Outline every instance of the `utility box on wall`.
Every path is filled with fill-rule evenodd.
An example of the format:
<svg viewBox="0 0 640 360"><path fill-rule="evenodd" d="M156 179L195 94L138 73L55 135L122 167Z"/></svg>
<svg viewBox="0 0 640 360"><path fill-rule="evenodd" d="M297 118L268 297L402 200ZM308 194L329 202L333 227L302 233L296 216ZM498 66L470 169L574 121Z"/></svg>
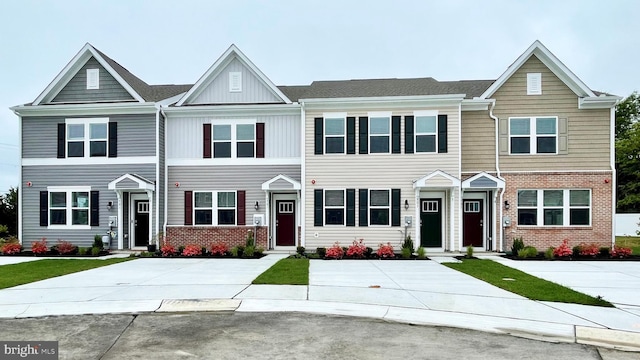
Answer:
<svg viewBox="0 0 640 360"><path fill-rule="evenodd" d="M510 216L503 216L503 222L502 220L503 226L504 227L510 227L511 225L511 220Z"/></svg>
<svg viewBox="0 0 640 360"><path fill-rule="evenodd" d="M254 214L253 217L253 224L256 226L264 226L265 218L264 219L264 214Z"/></svg>

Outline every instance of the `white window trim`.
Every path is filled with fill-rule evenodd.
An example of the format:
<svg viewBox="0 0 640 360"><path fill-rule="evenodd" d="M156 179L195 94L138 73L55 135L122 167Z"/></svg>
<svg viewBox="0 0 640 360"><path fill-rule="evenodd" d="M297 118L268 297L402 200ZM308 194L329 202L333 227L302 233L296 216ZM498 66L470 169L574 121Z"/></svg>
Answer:
<svg viewBox="0 0 640 360"><path fill-rule="evenodd" d="M542 95L542 74L540 73L527 73L527 86L526 84L527 91L527 95ZM532 85L535 81L538 85L537 89L532 88Z"/></svg>
<svg viewBox="0 0 640 360"><path fill-rule="evenodd" d="M522 209L536 209L537 221L537 225L522 225L518 223L517 227L532 228L559 228L574 227L587 228L592 227L593 219L592 215L593 211L592 206L593 202L591 189L579 188L572 188L568 189L517 189L516 196L518 191L536 191L537 206L519 206L516 199L516 204L517 210ZM544 225L544 208L549 209L563 209L563 225ZM563 206L544 206L544 190L563 190ZM589 225L570 225L570 209L586 209L588 208L589 212ZM589 191L589 206L570 206L570 191L577 190Z"/></svg>
<svg viewBox="0 0 640 360"><path fill-rule="evenodd" d="M427 154L434 154L438 153L438 125L439 127L438 120L438 111L414 111L414 133L413 137L414 149L414 153ZM435 146L434 151L430 152L418 151L417 144L417 139L418 135L435 135ZM418 117L435 117L436 127L436 131L433 133L425 133L417 131L417 127Z"/></svg>
<svg viewBox="0 0 640 360"><path fill-rule="evenodd" d="M323 113L323 155L346 155L347 139L346 137L347 133L347 113ZM327 136L326 127L326 119L343 119L343 135L331 135ZM343 151L339 153L327 153L327 149L326 142L327 137L334 138L343 137Z"/></svg>
<svg viewBox="0 0 640 360"><path fill-rule="evenodd" d="M346 226L346 189L334 189L330 188L323 190L323 225L328 226L335 227ZM326 191L343 191L343 206L327 206L326 197ZM327 224L326 217L326 209L343 209L343 215L342 224Z"/></svg>
<svg viewBox="0 0 640 360"><path fill-rule="evenodd" d="M247 159L256 158L256 147L257 143L256 136L256 127L257 119L249 119L235 120L227 122L220 122L219 123L220 119L216 119L211 122L212 158L211 156L212 160L233 159ZM254 142L253 153L253 157L248 157L238 158L237 155L237 125L253 125L254 129L253 133L254 135L253 144ZM218 157L217 159L215 156L215 142L231 142L231 157L229 158ZM223 126L228 124L231 128L231 140L214 140L214 126ZM247 140L243 140L240 142L248 142Z"/></svg>
<svg viewBox="0 0 640 360"><path fill-rule="evenodd" d="M108 139L109 133L109 118L66 118L65 121L65 158L72 159L80 159L87 158L91 159L100 158L104 158L108 157L109 151L109 143ZM107 136L106 140L107 144L107 151L105 156L100 156L90 157L90 145L91 141L90 136L90 124L106 124L107 128ZM83 139L84 147L84 157L70 157L68 152L69 136L68 125L84 125L84 135ZM78 142L81 140L73 140L73 142ZM96 141L102 141L101 139Z"/></svg>
<svg viewBox="0 0 640 360"><path fill-rule="evenodd" d="M508 137L509 155L521 156L524 155L558 155L558 125L559 120L558 116L515 116L508 118ZM537 137L550 137L551 134L545 134L537 135L537 118L555 118L555 132L554 136L556 141L555 152L553 153L537 153ZM511 119L525 119L529 118L530 130L528 137L530 141L530 153L512 153L511 144L511 138L524 138L528 136L524 135L511 135Z"/></svg>
<svg viewBox="0 0 640 360"><path fill-rule="evenodd" d="M242 92L242 72L238 71L234 72L229 72L229 92ZM236 79L238 80L236 84Z"/></svg>
<svg viewBox="0 0 640 360"><path fill-rule="evenodd" d="M368 112L368 135L367 133L368 139L368 154L376 155L377 154L390 154L392 149L391 150L392 132L392 121L391 123L392 112ZM388 128L389 130L387 134L371 134L371 118L387 118L388 124ZM372 137L382 137L385 136L388 138L388 152L371 152Z"/></svg>
<svg viewBox="0 0 640 360"><path fill-rule="evenodd" d="M89 90L99 89L99 69L97 68L89 68L91 69L86 69L86 89ZM90 79L93 79L91 78L95 79L95 83L91 83Z"/></svg>
<svg viewBox="0 0 640 360"><path fill-rule="evenodd" d="M389 188L369 188L368 191L368 207L367 212L368 222L368 226L373 227L391 227L392 217L392 190ZM371 221L372 220L371 211L373 209L387 209L389 213L388 219L390 223L386 225L382 224L372 224ZM388 191L388 206L371 206L371 191Z"/></svg>
<svg viewBox="0 0 640 360"><path fill-rule="evenodd" d="M47 186L48 197L47 201L48 215L48 229L63 229L86 230L91 229L91 186ZM88 225L72 225L72 213L73 207L71 206L72 202L72 192L88 192ZM66 212L66 218L67 224L63 225L51 224L51 217L50 213L51 207L51 192L62 192L66 193L66 204L65 208Z"/></svg>
<svg viewBox="0 0 640 360"><path fill-rule="evenodd" d="M195 191L194 189L192 196L192 212L193 226L199 227L210 226L219 226L226 227L237 226L238 214L238 207L237 190L214 190L216 191L209 190ZM228 210L233 208L227 207L218 207L218 193L224 193L226 192L230 192L234 193L235 201L235 209L234 224L219 224L218 217L218 210ZM196 207L195 201L196 197L196 193L211 193L212 197L212 207ZM212 224L196 224L196 210L212 210Z"/></svg>

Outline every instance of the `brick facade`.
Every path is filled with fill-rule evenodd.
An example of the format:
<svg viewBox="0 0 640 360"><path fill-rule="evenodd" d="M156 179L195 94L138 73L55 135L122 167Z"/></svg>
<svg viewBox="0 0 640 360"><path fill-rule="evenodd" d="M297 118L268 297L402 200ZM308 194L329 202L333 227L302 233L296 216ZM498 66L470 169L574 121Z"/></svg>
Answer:
<svg viewBox="0 0 640 360"><path fill-rule="evenodd" d="M228 245L229 248L241 245L245 245L248 232L253 232L255 228L252 226L218 227L212 226L182 226L178 227L167 227L166 240L172 245L176 247L194 244L205 247L209 249L212 243L222 242ZM257 235L254 233L255 244L256 248L268 249L267 242L268 227L257 227Z"/></svg>
<svg viewBox="0 0 640 360"><path fill-rule="evenodd" d="M510 251L514 238L522 237L524 244L536 247L539 251L543 251L550 247L558 247L564 239L568 239L571 247L575 246L581 243L596 243L602 246L610 247L612 239L612 218L613 214L612 203L613 191L612 172L593 172L571 173L554 172L544 173L519 173L501 174L506 181L504 200L509 202L510 206L509 210L504 209L504 216L511 216L512 226L505 228L505 251ZM580 226L546 227L530 227L518 226L517 193L518 189L591 189L591 226L585 227Z"/></svg>

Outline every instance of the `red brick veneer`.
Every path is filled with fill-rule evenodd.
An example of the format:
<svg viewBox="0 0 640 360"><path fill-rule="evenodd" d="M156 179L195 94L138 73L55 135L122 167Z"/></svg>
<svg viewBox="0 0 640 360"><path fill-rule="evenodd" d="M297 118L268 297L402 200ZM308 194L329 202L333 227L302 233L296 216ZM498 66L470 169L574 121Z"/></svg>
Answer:
<svg viewBox="0 0 640 360"><path fill-rule="evenodd" d="M256 229L252 226L217 227L213 226L181 226L177 227L167 227L166 240L172 245L176 247L194 244L205 247L209 249L212 243L224 242L229 248L240 245L244 246L249 231L253 231ZM257 227L257 237L254 233L255 242L255 246L267 250L267 227Z"/></svg>

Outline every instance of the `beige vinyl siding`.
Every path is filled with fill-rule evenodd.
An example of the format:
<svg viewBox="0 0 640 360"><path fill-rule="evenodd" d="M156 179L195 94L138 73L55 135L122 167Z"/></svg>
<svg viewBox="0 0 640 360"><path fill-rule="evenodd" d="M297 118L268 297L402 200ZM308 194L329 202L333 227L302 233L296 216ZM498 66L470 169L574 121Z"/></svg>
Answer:
<svg viewBox="0 0 640 360"><path fill-rule="evenodd" d="M463 111L462 116L462 172L495 171L495 121L488 116L488 111Z"/></svg>
<svg viewBox="0 0 640 360"><path fill-rule="evenodd" d="M501 119L519 116L555 116L568 119L568 155L500 155L500 161L501 171L580 170L610 170L610 111L606 109L582 110L578 109L578 97L534 55L492 96L496 99L494 114ZM526 81L527 73L542 73L542 95L526 95Z"/></svg>
<svg viewBox="0 0 640 360"><path fill-rule="evenodd" d="M401 116L401 154L359 154L359 117L368 115L367 111L346 113L348 117L356 117L356 154L334 154L314 155L314 118L323 116L323 112L340 112L340 109L306 112L305 140L306 182L304 208L306 221L305 238L305 246L310 249L329 246L338 241L342 246L347 246L357 239L364 239L365 244L375 250L380 243L390 242L399 250L400 242L403 236L404 226L397 227L387 226L373 226L363 227L359 226L359 200L358 189L392 189L396 188L401 190L401 224L406 216L413 216L413 225L407 230L414 240L419 229L416 195L413 185L414 181L436 170L441 170L459 179L459 125L458 106L442 108L398 110L392 112L392 116ZM413 114L413 110L438 110L439 114L448 114L448 153L412 154L404 154L404 116ZM356 227L326 225L321 227L314 227L314 189L346 189L356 189ZM443 211L443 220L447 229L443 236L443 244L449 244L450 220L449 214ZM457 221L459 214L459 205L454 206L456 223L453 235L455 239L459 238ZM459 204L458 191L454 190L455 196L454 203ZM405 199L409 202L409 210L404 209ZM440 191L445 189L432 190L423 188L423 191ZM383 111L386 109L372 109L369 111ZM448 195L443 201L449 201Z"/></svg>

